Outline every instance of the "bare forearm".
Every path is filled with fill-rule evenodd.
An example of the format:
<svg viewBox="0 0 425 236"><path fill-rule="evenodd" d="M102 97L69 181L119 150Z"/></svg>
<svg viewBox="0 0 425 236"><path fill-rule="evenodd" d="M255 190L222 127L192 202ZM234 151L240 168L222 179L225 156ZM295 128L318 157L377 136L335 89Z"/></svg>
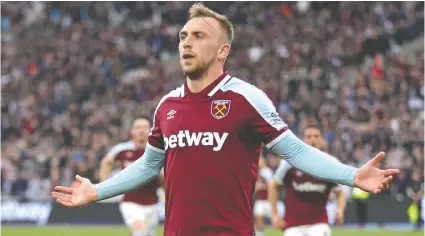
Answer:
<svg viewBox="0 0 425 236"><path fill-rule="evenodd" d="M102 182L108 179L109 176L112 170L112 165L109 163L102 163L99 173L99 177L101 182Z"/></svg>
<svg viewBox="0 0 425 236"><path fill-rule="evenodd" d="M344 195L342 191L339 192L338 191L336 195L337 199L337 211L344 212L345 210L346 205L346 201Z"/></svg>
<svg viewBox="0 0 425 236"><path fill-rule="evenodd" d="M277 208L278 194L277 187L274 183L270 183L268 187L268 198L270 202L271 208L271 212L272 216L275 215L277 215Z"/></svg>

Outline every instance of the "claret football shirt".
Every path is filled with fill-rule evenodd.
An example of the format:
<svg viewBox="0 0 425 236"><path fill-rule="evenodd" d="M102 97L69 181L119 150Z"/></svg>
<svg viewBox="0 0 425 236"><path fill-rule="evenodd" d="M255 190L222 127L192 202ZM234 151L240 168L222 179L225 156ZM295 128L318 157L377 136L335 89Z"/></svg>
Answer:
<svg viewBox="0 0 425 236"><path fill-rule="evenodd" d="M186 84L167 94L158 104L154 117L154 125L149 136L149 143L155 151L165 154L164 168L166 187L166 210L165 235L169 236L248 235L253 235L252 199L257 178L258 163L262 144L271 147L283 138L288 132L287 126L281 119L274 106L266 94L254 86L226 73L199 93L191 93Z"/></svg>

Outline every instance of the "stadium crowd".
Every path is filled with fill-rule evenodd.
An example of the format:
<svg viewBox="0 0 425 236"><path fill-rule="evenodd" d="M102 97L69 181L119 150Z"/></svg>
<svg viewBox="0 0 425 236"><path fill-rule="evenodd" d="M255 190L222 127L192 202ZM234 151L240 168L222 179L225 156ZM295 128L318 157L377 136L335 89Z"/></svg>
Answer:
<svg viewBox="0 0 425 236"><path fill-rule="evenodd" d="M34 200L50 200L51 185L70 185L76 173L98 182L99 162L111 146L128 138L131 121L139 115L151 115L159 100L165 93L185 82L176 57L178 41L177 34L185 20L189 2L2 2L1 83L1 133L2 155L1 164L2 196ZM293 132L298 134L307 122L317 122L322 128L331 153L342 161L358 167L380 150L386 151L385 166L403 169L388 194L404 197L413 170L423 170L424 162L424 50L412 52L413 61L400 54L402 46L423 34L424 24L424 2L307 2L292 3L270 2L207 2L211 8L227 15L235 25L236 32L231 55L227 60L227 70L233 75L252 83L265 91Z"/></svg>

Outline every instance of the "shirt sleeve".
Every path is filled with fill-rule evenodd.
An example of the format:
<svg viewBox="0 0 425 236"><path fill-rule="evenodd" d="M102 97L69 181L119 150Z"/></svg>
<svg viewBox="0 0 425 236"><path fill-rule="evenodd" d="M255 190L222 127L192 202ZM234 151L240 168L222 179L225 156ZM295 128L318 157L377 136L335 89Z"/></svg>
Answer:
<svg viewBox="0 0 425 236"><path fill-rule="evenodd" d="M274 175L274 179L281 185L283 184L283 181L287 173L292 167L289 163L284 160L281 160L279 165Z"/></svg>
<svg viewBox="0 0 425 236"><path fill-rule="evenodd" d="M250 128L252 129L254 133L262 142L267 148L271 147L282 139L288 132L288 127L286 123L284 123L272 102L264 92L254 86L246 86L238 91L238 93L242 94L247 102L249 112L249 116L248 120Z"/></svg>
<svg viewBox="0 0 425 236"><path fill-rule="evenodd" d="M165 152L163 135L160 124L160 116L157 107L157 109L155 112L153 121L153 125L148 137L148 142L151 146L152 150L153 150L159 153L164 154ZM160 106L159 104L158 107Z"/></svg>
<svg viewBox="0 0 425 236"><path fill-rule="evenodd" d="M110 149L106 156L109 160L114 161L116 158L120 151L119 145L116 145Z"/></svg>
<svg viewBox="0 0 425 236"><path fill-rule="evenodd" d="M152 146L147 145L145 152L143 155L143 157L138 159L129 166L115 175L111 178L105 181L95 185L98 197L98 201L114 197L131 191L144 185L148 183L154 179L158 176L163 166L164 162L164 155L157 152L158 151L153 150Z"/></svg>
<svg viewBox="0 0 425 236"><path fill-rule="evenodd" d="M112 161L115 161L118 157L119 154L123 151L127 149L132 149L134 145L132 142L124 142L126 143L121 143L114 146L110 149L106 156L108 158Z"/></svg>
<svg viewBox="0 0 425 236"><path fill-rule="evenodd" d="M170 92L161 99L158 104L154 112L153 125L148 137L148 142L151 146L152 150L162 154L165 154L164 138L161 126L161 117L167 114L161 114L163 113L161 107L166 101L169 98L176 97L180 97L183 91L183 87L177 89Z"/></svg>
<svg viewBox="0 0 425 236"><path fill-rule="evenodd" d="M287 135L272 147L271 150L283 158L294 167L309 175L325 181L342 184L354 187L355 186L354 181L355 174L358 169L340 163L337 159L306 144L296 137L290 130Z"/></svg>

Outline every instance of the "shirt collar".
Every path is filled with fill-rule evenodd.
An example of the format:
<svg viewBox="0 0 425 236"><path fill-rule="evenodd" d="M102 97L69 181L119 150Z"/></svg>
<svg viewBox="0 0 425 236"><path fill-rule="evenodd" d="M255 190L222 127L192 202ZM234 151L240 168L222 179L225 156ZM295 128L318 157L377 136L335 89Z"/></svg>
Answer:
<svg viewBox="0 0 425 236"><path fill-rule="evenodd" d="M207 96L211 97L212 96L225 84L231 79L231 77L228 72L225 72L217 78L214 82L209 85L199 93L191 93L187 85L187 82L183 85L182 96L183 97L187 96L189 94L195 94L198 96Z"/></svg>

